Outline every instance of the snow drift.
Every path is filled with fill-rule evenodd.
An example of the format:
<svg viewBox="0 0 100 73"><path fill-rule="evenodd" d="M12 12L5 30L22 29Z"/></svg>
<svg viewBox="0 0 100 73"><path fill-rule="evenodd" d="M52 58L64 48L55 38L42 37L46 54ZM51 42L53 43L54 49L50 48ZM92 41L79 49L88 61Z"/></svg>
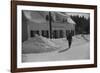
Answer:
<svg viewBox="0 0 100 73"><path fill-rule="evenodd" d="M22 54L23 53L43 53L57 51L63 50L68 48L68 40L67 42L66 38L53 39L49 39L41 36L36 35L35 37L31 38L30 37L27 41L23 42ZM76 35L75 37L74 35L72 42L72 46L79 46L79 44L77 43L79 40L80 44L83 44L89 41L89 35L85 35L84 37L80 35Z"/></svg>
<svg viewBox="0 0 100 73"><path fill-rule="evenodd" d="M59 45L60 43L57 43L52 40L54 39L50 40L52 39L48 39L44 37L36 35L36 37L28 39L28 40L23 43L23 48L22 49L23 51L21 52L26 53L40 53L49 52L61 49L61 46ZM59 39L60 42L61 42L63 41Z"/></svg>

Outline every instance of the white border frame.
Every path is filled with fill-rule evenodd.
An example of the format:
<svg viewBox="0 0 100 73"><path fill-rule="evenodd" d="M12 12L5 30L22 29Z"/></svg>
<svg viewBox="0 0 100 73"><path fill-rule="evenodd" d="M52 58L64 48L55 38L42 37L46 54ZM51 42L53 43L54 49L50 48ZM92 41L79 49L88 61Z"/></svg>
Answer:
<svg viewBox="0 0 100 73"><path fill-rule="evenodd" d="M54 7L45 7L41 6L43 7L37 6L29 6L17 5L17 42L18 40L17 45L17 68L23 68L36 67L40 67L53 66L68 65L78 65L82 64L80 65L85 64L94 64L94 10L90 9L86 9L72 8L62 8L58 7L60 8ZM21 10L29 10L44 11L56 11L71 12L79 12L90 13L90 45L93 45L91 46L90 47L90 60L80 60L66 61L58 61L52 62L54 61L50 62L33 62L29 63L31 62L26 63L22 63L22 40L21 42L22 38L22 35L21 37L22 31L21 33L22 29L22 25L21 27L22 23L22 16L21 18L22 15Z"/></svg>

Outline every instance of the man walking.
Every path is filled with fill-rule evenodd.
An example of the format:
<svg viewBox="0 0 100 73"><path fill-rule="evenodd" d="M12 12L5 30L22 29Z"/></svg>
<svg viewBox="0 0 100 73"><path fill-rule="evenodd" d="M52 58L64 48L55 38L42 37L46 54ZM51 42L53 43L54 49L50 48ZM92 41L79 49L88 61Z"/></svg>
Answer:
<svg viewBox="0 0 100 73"><path fill-rule="evenodd" d="M71 31L67 34L69 35L66 35L68 41L68 45L70 49L72 42L72 35Z"/></svg>
<svg viewBox="0 0 100 73"><path fill-rule="evenodd" d="M66 32L66 38L68 41L68 45L69 47L63 50L59 51L59 53L66 51L71 47L72 41L72 36L73 36L71 31L70 30L67 34Z"/></svg>

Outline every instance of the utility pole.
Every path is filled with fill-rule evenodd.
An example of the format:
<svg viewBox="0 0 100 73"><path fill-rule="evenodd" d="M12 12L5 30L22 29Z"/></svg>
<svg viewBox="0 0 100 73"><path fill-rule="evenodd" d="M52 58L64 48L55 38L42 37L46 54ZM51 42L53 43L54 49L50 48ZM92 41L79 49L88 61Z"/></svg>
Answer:
<svg viewBox="0 0 100 73"><path fill-rule="evenodd" d="M52 21L51 12L49 10L49 21L50 33L50 38L52 38Z"/></svg>

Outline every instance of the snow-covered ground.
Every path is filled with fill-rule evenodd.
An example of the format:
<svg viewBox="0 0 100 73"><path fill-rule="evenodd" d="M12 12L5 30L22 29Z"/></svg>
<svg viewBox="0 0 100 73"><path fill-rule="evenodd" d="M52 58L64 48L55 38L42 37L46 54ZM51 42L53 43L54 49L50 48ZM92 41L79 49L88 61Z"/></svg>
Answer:
<svg viewBox="0 0 100 73"><path fill-rule="evenodd" d="M23 51L22 58L22 62L32 62L47 61L56 61L60 60L58 61L63 60L74 60L89 59L90 57L90 48L89 35L77 35L73 37L72 45L71 48L68 48L68 40L67 42L66 38L56 39L48 39L41 36L36 36L38 37L29 39L23 43Z"/></svg>

